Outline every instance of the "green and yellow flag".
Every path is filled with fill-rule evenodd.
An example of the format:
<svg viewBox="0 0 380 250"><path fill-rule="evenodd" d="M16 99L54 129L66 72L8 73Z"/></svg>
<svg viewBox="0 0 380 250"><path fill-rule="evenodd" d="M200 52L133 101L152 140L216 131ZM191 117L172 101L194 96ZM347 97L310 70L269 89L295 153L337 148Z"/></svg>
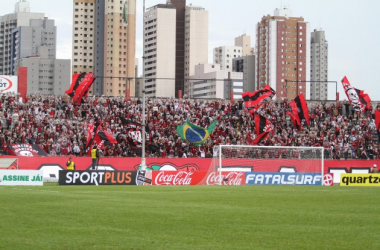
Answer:
<svg viewBox="0 0 380 250"><path fill-rule="evenodd" d="M197 146L203 144L213 131L216 125L217 121L216 119L207 129L196 126L196 125L189 122L188 118L185 123L182 125L177 126L176 129L177 132L181 138L195 144Z"/></svg>

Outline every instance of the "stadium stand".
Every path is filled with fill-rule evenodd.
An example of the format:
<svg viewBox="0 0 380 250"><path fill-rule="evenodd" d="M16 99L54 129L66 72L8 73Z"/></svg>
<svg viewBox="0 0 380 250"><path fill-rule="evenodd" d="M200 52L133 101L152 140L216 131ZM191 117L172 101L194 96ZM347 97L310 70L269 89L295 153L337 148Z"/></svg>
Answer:
<svg viewBox="0 0 380 250"><path fill-rule="evenodd" d="M39 144L50 156L74 154L78 156L86 155L85 149L87 125L96 120L102 121L101 130L111 132L119 143L105 147L103 156L138 157L138 152L131 149L124 135L120 116L141 123L142 104L140 99L127 99L123 97L90 97L81 105L72 105L68 96L43 96L36 93L28 96L24 103L18 101L18 96L4 92L0 97L0 154L8 154L7 145L15 143ZM253 117L244 107L243 100L232 103L228 100L152 99L147 99L147 123L154 147L150 147L146 152L146 157L172 158L177 157L204 157L211 154L214 146L220 144L249 145L255 138L255 126ZM288 146L324 146L326 159L380 159L380 139L376 127L372 108L364 113L354 113L347 101L332 102L308 101L308 106L310 117L310 126L297 131L286 113L289 109L288 100L276 100L266 104L259 110L260 114L268 118L275 128L270 135L261 145ZM184 123L188 117L192 123L205 128L216 119L218 120L215 130L202 146L196 147L181 139L176 132L176 126ZM376 105L376 109L380 110L380 106Z"/></svg>

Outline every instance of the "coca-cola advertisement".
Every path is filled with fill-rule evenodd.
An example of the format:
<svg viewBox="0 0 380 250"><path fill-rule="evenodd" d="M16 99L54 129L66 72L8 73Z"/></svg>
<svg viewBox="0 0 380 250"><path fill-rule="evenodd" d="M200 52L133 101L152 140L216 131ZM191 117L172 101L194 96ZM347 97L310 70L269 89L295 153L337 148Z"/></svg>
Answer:
<svg viewBox="0 0 380 250"><path fill-rule="evenodd" d="M218 172L196 171L153 171L152 184L155 185L245 185L245 172Z"/></svg>
<svg viewBox="0 0 380 250"><path fill-rule="evenodd" d="M196 171L192 172L184 171L153 171L153 185L196 185L200 183L205 176L207 172L203 171Z"/></svg>
<svg viewBox="0 0 380 250"><path fill-rule="evenodd" d="M222 171L224 172L212 172L208 174L206 181L206 185L245 185L245 172L238 172L234 171L228 172Z"/></svg>

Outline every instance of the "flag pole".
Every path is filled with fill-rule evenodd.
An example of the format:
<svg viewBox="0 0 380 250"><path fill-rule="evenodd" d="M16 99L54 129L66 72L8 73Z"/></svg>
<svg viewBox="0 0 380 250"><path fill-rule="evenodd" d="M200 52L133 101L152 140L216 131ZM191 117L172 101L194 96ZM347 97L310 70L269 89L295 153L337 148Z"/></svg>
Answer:
<svg viewBox="0 0 380 250"><path fill-rule="evenodd" d="M145 12L145 0L143 0L143 48L142 64L143 66L142 71L143 69L142 88L142 136L142 149L141 168L142 170L146 170L145 147L145 142L146 134L145 136L146 130L145 111L146 107L145 106L145 22L144 18Z"/></svg>

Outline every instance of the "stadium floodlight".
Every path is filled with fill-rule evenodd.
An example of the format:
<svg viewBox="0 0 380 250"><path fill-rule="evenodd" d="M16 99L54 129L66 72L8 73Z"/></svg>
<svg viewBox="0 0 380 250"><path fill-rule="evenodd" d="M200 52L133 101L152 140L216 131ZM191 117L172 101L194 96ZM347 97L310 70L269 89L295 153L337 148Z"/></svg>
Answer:
<svg viewBox="0 0 380 250"><path fill-rule="evenodd" d="M209 171L217 172L219 176L219 183L221 186L223 179L223 172L232 171L257 172L273 172L294 173L317 174L321 173L321 179L324 175L324 147L318 147L272 146L229 145L219 145L214 147L214 152L213 157Z"/></svg>

